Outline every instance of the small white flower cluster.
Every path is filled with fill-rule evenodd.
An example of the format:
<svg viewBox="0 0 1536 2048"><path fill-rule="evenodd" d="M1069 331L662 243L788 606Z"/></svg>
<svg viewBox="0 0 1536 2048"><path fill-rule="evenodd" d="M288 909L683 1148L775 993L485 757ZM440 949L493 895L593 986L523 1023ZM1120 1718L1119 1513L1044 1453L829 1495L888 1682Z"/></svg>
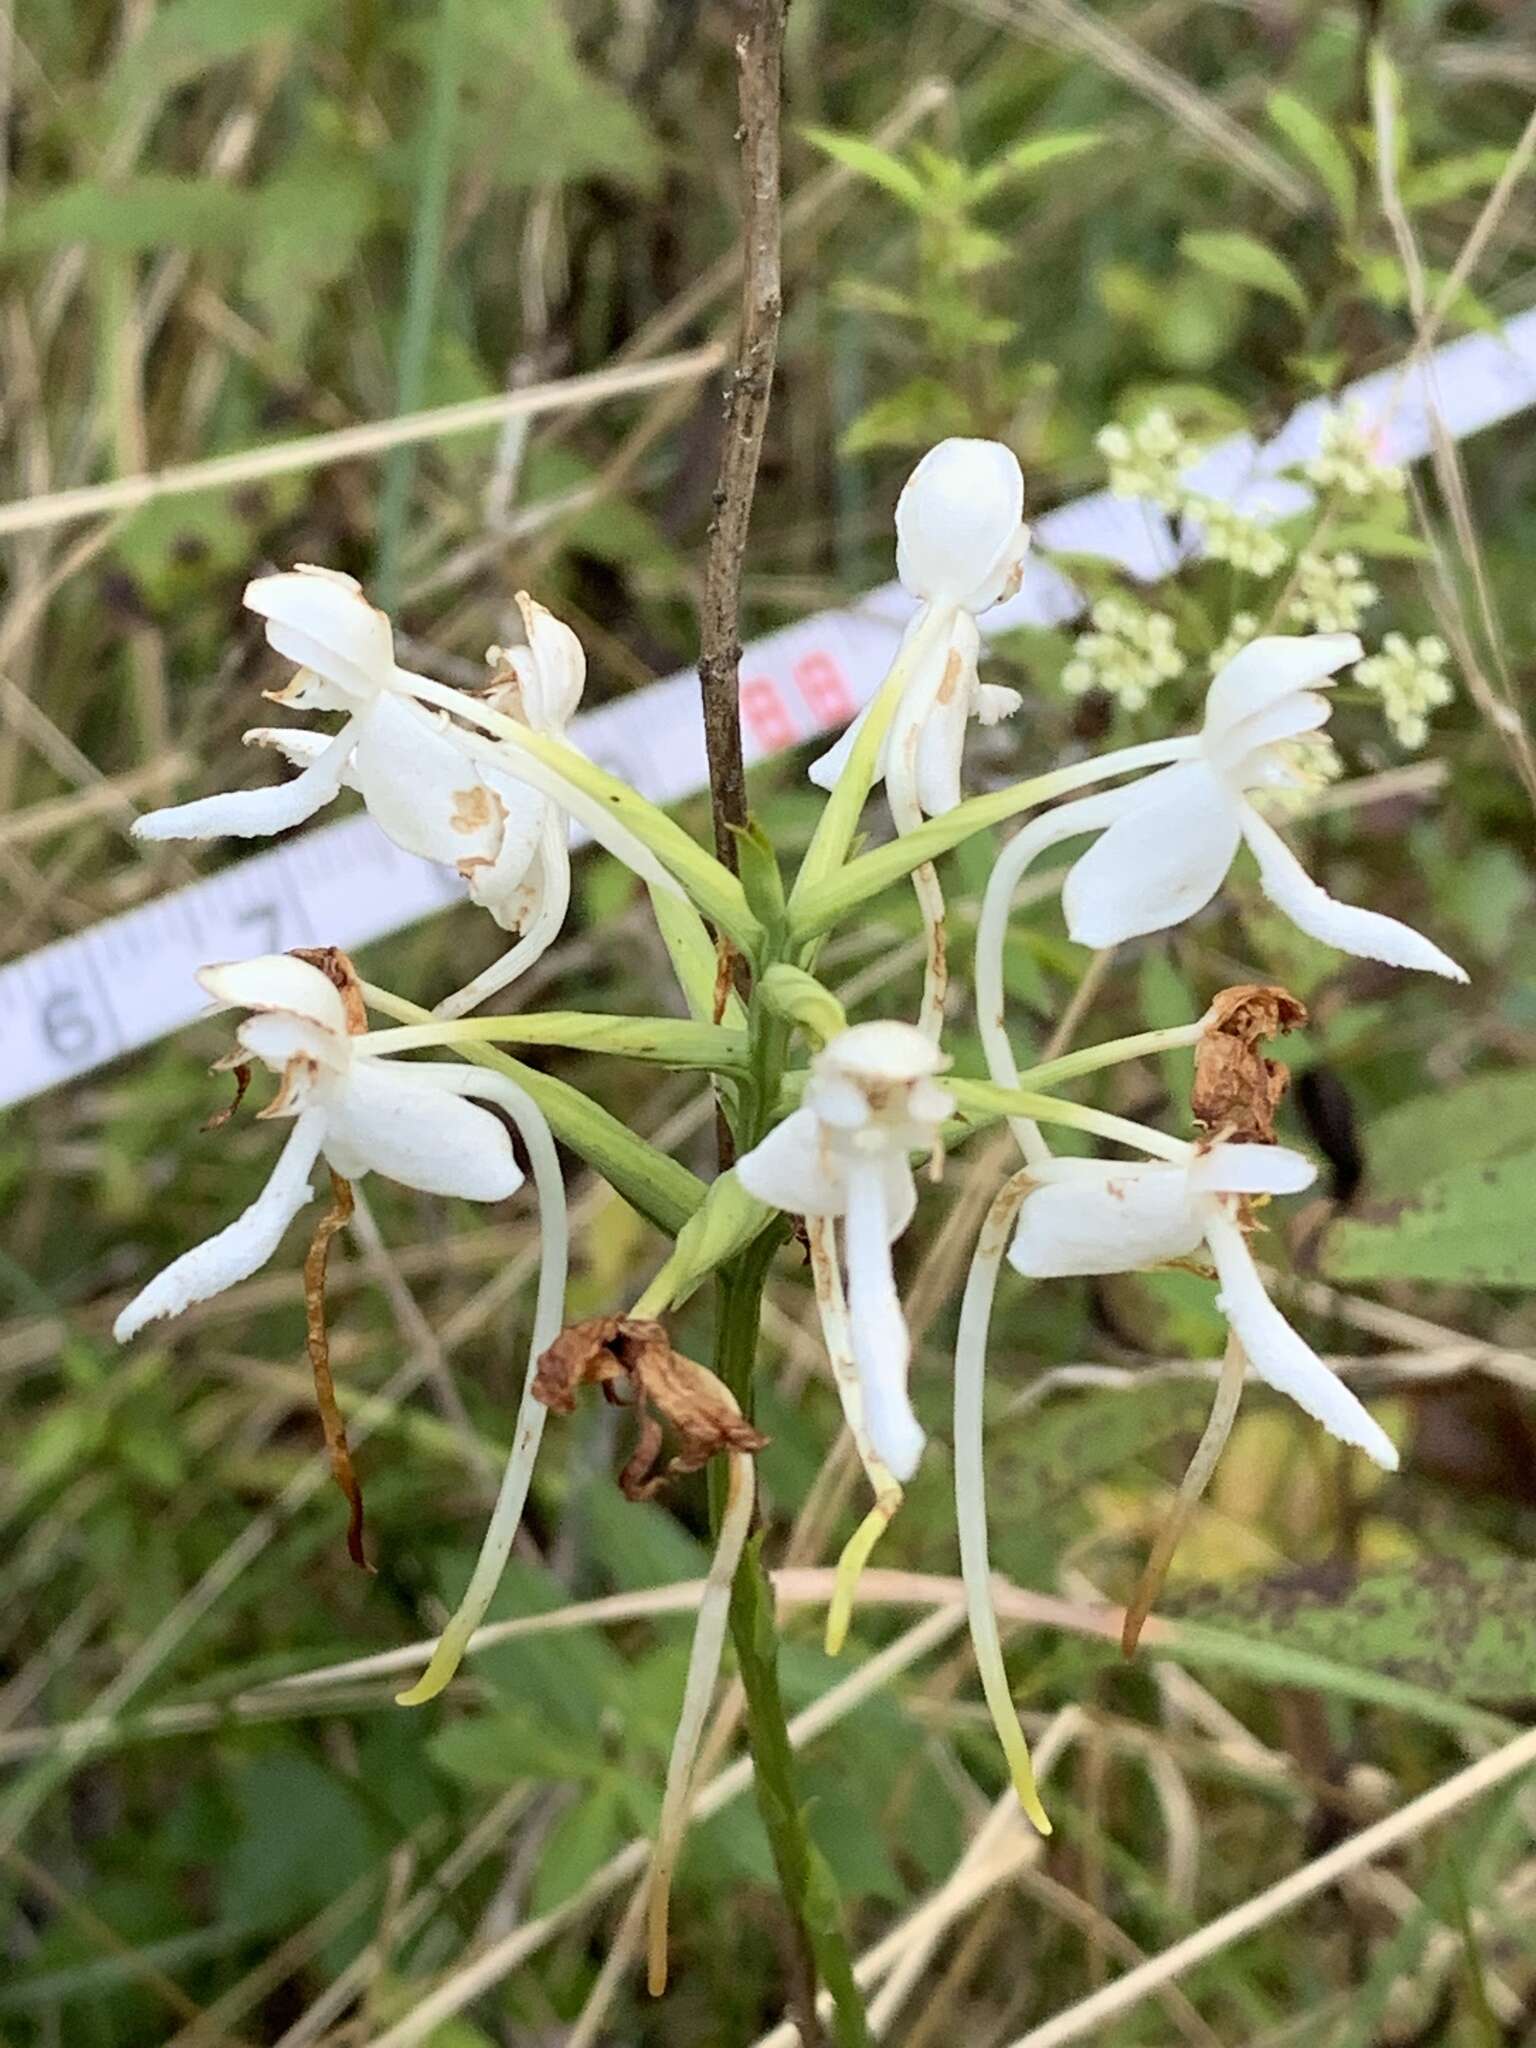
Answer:
<svg viewBox="0 0 1536 2048"><path fill-rule="evenodd" d="M1303 475L1320 490L1336 490L1348 497L1365 500L1403 492L1407 478L1401 466L1384 462L1376 450L1373 434L1356 407L1330 413L1324 423L1318 453L1303 465Z"/></svg>
<svg viewBox="0 0 1536 2048"><path fill-rule="evenodd" d="M1197 458L1198 450L1184 435L1167 409L1157 407L1132 426L1109 424L1095 437L1095 447L1108 463L1110 492L1117 497L1150 499L1170 510L1177 509L1183 497L1179 474Z"/></svg>
<svg viewBox="0 0 1536 2048"><path fill-rule="evenodd" d="M1226 635L1211 657L1212 671L1218 671L1234 658L1246 646L1260 635L1262 628L1258 615L1245 611L1238 611L1231 615Z"/></svg>
<svg viewBox="0 0 1536 2048"><path fill-rule="evenodd" d="M1062 670L1061 682L1068 695L1081 696L1094 689L1102 690L1128 711L1139 710L1162 683L1182 676L1187 664L1177 645L1175 621L1167 614L1143 609L1123 597L1110 596L1095 604L1089 616L1094 630L1078 638L1073 657Z"/></svg>
<svg viewBox="0 0 1536 2048"><path fill-rule="evenodd" d="M1345 765L1333 740L1326 733L1314 732L1277 744L1273 751L1273 784L1255 794L1260 807L1266 816L1283 819L1308 810L1317 792L1344 776Z"/></svg>
<svg viewBox="0 0 1536 2048"><path fill-rule="evenodd" d="M1379 696L1385 720L1399 744L1413 751L1423 746L1428 736L1428 714L1452 701L1455 689L1447 671L1450 650L1438 636L1425 636L1414 642L1398 631L1386 634L1380 651L1355 665L1354 676L1359 683Z"/></svg>
<svg viewBox="0 0 1536 2048"><path fill-rule="evenodd" d="M1182 504L1185 517L1197 522L1202 531L1205 554L1209 559L1228 562L1238 570L1259 577L1269 577L1285 564L1289 551L1284 541L1271 529L1250 518L1225 502L1198 495L1189 495Z"/></svg>
<svg viewBox="0 0 1536 2048"><path fill-rule="evenodd" d="M1369 608L1379 600L1380 591L1364 574L1360 557L1348 550L1329 556L1307 550L1298 559L1296 567L1296 587L1288 605L1288 615L1300 624L1325 633L1350 632L1357 630Z"/></svg>

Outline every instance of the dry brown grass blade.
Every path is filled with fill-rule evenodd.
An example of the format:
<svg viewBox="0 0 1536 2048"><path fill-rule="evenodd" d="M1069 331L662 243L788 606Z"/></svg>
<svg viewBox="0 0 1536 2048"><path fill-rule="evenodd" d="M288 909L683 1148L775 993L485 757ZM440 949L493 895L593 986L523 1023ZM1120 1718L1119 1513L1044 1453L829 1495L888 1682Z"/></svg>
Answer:
<svg viewBox="0 0 1536 2048"><path fill-rule="evenodd" d="M717 345L630 367L611 367L496 395L368 423L218 457L0 505L0 535L33 531L92 516L136 510L151 502L213 488L231 488L268 477L302 472L400 447L497 426L507 420L590 406L611 398L674 383L694 383L719 367L725 354Z"/></svg>
<svg viewBox="0 0 1536 2048"><path fill-rule="evenodd" d="M1210 1481L1235 1423L1246 1371L1246 1356L1236 1338L1229 1337L1212 1409L1200 1441L1183 1478L1174 1503L1156 1537L1125 1613L1121 1634L1122 1654L1128 1659L1134 1657L1143 1630L1160 1593L1178 1545Z"/></svg>
<svg viewBox="0 0 1536 2048"><path fill-rule="evenodd" d="M1067 2043L1100 2038L1103 2026L1147 1997L1327 1889L1339 1880L1427 1832L1476 1799L1536 1765L1536 1730L1528 1730L1380 1821L1353 1836L1092 1995L1012 2042L1009 2048L1064 2048Z"/></svg>
<svg viewBox="0 0 1536 2048"><path fill-rule="evenodd" d="M305 1259L303 1273L308 1349L313 1375L317 1404L333 1478L348 1504L347 1549L355 1565L372 1572L363 1548L364 1506L349 1447L345 1422L338 1405L331 1367L325 1303L325 1279L331 1241L350 1221L353 1211L352 1185L332 1169L330 1177L334 1202L317 1225Z"/></svg>

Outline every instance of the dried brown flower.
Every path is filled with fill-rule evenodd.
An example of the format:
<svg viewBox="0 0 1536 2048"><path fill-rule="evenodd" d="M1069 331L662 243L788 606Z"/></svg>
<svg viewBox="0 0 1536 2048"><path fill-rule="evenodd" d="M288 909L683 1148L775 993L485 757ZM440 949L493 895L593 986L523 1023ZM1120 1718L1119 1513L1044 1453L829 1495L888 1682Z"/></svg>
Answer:
<svg viewBox="0 0 1536 2048"><path fill-rule="evenodd" d="M1280 986L1244 984L1220 992L1211 1005L1210 1020L1196 1050L1191 1106L1194 1119L1210 1133L1233 1141L1268 1144L1276 1142L1274 1115L1289 1083L1289 1069L1263 1055L1263 1040L1286 1033L1307 1021L1306 1006Z"/></svg>
<svg viewBox="0 0 1536 2048"><path fill-rule="evenodd" d="M768 1442L742 1415L733 1395L711 1371L673 1349L664 1325L654 1320L610 1316L589 1319L565 1328L540 1358L533 1392L552 1412L570 1414L581 1386L598 1385L611 1403L623 1404L626 1390L639 1418L638 1444L619 1475L619 1487L630 1500L650 1499L671 1477L697 1470L719 1452L759 1452ZM659 1470L665 1421L677 1437L678 1449Z"/></svg>
<svg viewBox="0 0 1536 2048"><path fill-rule="evenodd" d="M319 969L341 994L349 1032L359 1036L369 1030L366 1009L361 990L361 980L349 956L339 948L328 946L315 948L290 948L291 955Z"/></svg>

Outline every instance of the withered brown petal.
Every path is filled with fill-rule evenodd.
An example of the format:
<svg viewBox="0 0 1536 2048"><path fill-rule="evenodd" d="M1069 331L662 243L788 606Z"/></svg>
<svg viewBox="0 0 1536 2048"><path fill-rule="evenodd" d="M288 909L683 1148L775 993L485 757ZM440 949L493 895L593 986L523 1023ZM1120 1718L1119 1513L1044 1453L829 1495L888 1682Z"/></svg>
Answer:
<svg viewBox="0 0 1536 2048"><path fill-rule="evenodd" d="M361 990L361 980L349 955L336 946L290 949L291 955L319 969L337 989L342 998L349 1034L362 1036L368 1029L367 1013Z"/></svg>
<svg viewBox="0 0 1536 2048"><path fill-rule="evenodd" d="M1281 986L1244 984L1220 992L1211 1005L1212 1019L1197 1045L1191 1103L1193 1118L1208 1131L1239 1142L1275 1143L1274 1116L1290 1080L1287 1067L1266 1057L1261 1048L1265 1038L1284 1034L1307 1021L1306 1007Z"/></svg>
<svg viewBox="0 0 1536 2048"><path fill-rule="evenodd" d="M331 1371L325 1303L325 1282L331 1239L351 1220L354 1204L351 1184L332 1170L333 1205L318 1223L303 1269L308 1343L318 1410L333 1477L349 1506L347 1547L354 1564L371 1573L363 1546L364 1506Z"/></svg>
<svg viewBox="0 0 1536 2048"><path fill-rule="evenodd" d="M696 1470L722 1452L754 1453L768 1441L745 1419L730 1392L707 1368L673 1349L665 1326L658 1321L610 1316L590 1319L564 1329L539 1360L534 1386L535 1396L554 1412L571 1413L581 1386L598 1384L611 1399L619 1395L618 1381L627 1381L638 1420L638 1440L618 1479L629 1499L649 1499L668 1478ZM663 1422L672 1428L678 1447L663 1469L658 1470L663 1441Z"/></svg>
<svg viewBox="0 0 1536 2048"><path fill-rule="evenodd" d="M229 1123L238 1112L252 1079L252 1067L247 1061L237 1059L227 1063L222 1061L216 1064L214 1071L225 1070L233 1073L236 1085L233 1100L223 1108L212 1113L200 1127L204 1133L219 1130Z"/></svg>

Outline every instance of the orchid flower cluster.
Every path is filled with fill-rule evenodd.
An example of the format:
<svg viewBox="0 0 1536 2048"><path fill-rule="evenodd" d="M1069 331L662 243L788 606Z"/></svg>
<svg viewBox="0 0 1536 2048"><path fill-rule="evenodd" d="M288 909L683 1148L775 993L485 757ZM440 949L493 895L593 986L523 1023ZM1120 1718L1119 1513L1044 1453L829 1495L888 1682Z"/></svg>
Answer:
<svg viewBox="0 0 1536 2048"><path fill-rule="evenodd" d="M1330 688L1363 652L1353 633L1256 634L1209 681L1199 730L1086 757L967 800L962 789L966 730L1019 713L1020 697L980 681L980 617L1017 588L1030 542L1019 463L998 443L951 439L930 451L907 482L896 511L898 573L916 606L885 679L855 724L810 772L829 796L792 885L760 830L743 829L734 873L653 805L580 754L567 733L585 675L574 633L524 594L519 645L494 650L484 690L450 689L397 663L391 626L349 578L309 567L252 582L246 599L296 673L276 702L341 720L336 730L259 728L246 736L300 771L272 788L206 797L142 820L144 839L261 835L298 824L350 786L396 844L453 868L514 942L496 966L428 1012L361 980L341 953L284 954L207 968L201 981L216 1005L240 1014L227 1066L270 1068L278 1090L261 1114L292 1126L267 1186L244 1214L149 1282L117 1319L120 1340L235 1284L273 1258L323 1159L337 1199L306 1269L312 1352L323 1396L323 1244L345 1214L346 1185L370 1171L431 1194L497 1204L524 1180L502 1112L523 1142L538 1202L541 1260L526 1378L507 1470L470 1584L406 1704L431 1699L452 1677L493 1594L523 1512L547 1408L567 1409L582 1384L630 1394L645 1420L626 1490L649 1490L664 1425L677 1441L676 1470L724 1458L716 1556L700 1611L657 1846L650 1918L651 1982L665 1981L667 1881L687 1819L695 1756L722 1649L727 1601L755 1510L750 1368L762 1282L773 1251L800 1231L808 1248L830 1371L872 1501L840 1564L827 1639L841 1645L861 1569L927 1450L908 1387L911 1347L893 1257L950 1145L1006 1118L1022 1155L986 1218L963 1297L954 1370L954 1466L960 1551L981 1680L1024 1807L1047 1830L1004 1670L988 1583L981 1396L992 1299L1003 1263L1034 1282L1209 1260L1236 1360L1343 1441L1390 1468L1397 1453L1380 1425L1271 1302L1249 1244L1258 1204L1305 1189L1314 1171L1237 1089L1189 1140L1088 1107L1060 1091L1076 1077L1177 1046L1231 1047L1231 1000L1182 1025L1087 1048L1021 1073L1009 1035L1003 970L1013 899L1027 868L1054 845L1085 840L1061 887L1070 938L1093 949L1167 931L1204 911L1246 845L1266 895L1307 934L1348 954L1462 980L1457 964L1408 925L1328 896L1255 802L1294 779L1285 750L1327 724ZM688 1015L641 1018L564 1011L469 1018L462 1013L515 982L561 930L569 903L568 831L574 818L646 885ZM708 1186L590 1100L504 1050L561 1045L711 1073L736 1160ZM659 1272L612 1316L566 1328L567 1223L557 1140L600 1172L673 1241ZM828 932L910 877L928 937L917 1019L850 1020L815 970ZM1019 819L983 893L973 989L988 1074L956 1074L943 1043L951 1011L945 906L933 863L973 835ZM750 1290L745 1373L717 1377L671 1349L665 1321L713 1276ZM856 851L867 800L882 778L894 835ZM1045 1132L1086 1133L1105 1155L1056 1157Z"/></svg>

